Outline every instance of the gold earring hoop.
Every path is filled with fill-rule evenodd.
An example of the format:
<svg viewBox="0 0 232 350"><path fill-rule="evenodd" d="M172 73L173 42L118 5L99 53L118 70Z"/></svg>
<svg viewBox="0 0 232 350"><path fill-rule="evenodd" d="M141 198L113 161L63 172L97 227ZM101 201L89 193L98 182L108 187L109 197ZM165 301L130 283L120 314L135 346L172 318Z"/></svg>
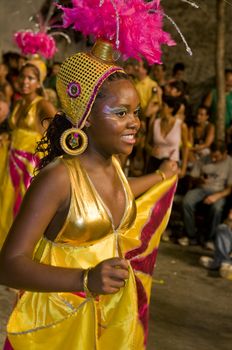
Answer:
<svg viewBox="0 0 232 350"><path fill-rule="evenodd" d="M60 138L60 144L65 153L70 154L68 155L76 156L82 154L86 149L88 144L88 140L87 136L84 131L78 128L70 128L63 132Z"/></svg>

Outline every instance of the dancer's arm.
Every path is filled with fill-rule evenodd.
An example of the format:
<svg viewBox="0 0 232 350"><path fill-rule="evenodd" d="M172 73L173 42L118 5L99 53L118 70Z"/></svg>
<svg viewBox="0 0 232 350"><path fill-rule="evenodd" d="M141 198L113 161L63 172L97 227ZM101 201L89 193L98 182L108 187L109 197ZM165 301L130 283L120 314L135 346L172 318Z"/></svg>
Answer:
<svg viewBox="0 0 232 350"><path fill-rule="evenodd" d="M132 191L135 197L139 196L148 190L154 185L164 180L159 172L154 172L154 173L135 178L130 178L128 181L130 185ZM178 170L177 164L175 161L167 160L162 163L159 169L160 171L164 173L166 179L170 178L176 174L177 174Z"/></svg>

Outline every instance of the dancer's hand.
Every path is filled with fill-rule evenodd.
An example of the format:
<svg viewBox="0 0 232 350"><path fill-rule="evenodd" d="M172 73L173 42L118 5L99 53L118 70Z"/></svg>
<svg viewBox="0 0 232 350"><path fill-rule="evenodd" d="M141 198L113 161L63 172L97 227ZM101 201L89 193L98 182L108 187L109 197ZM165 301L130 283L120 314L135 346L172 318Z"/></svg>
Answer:
<svg viewBox="0 0 232 350"><path fill-rule="evenodd" d="M177 162L170 160L165 160L160 166L159 168L165 175L167 179L172 177L173 176L178 173L178 167Z"/></svg>
<svg viewBox="0 0 232 350"><path fill-rule="evenodd" d="M124 287L125 281L129 276L128 268L128 264L125 259L117 258L114 258L103 261L94 268L89 271L88 280L88 287L91 292L98 294L112 294L118 292L120 288Z"/></svg>

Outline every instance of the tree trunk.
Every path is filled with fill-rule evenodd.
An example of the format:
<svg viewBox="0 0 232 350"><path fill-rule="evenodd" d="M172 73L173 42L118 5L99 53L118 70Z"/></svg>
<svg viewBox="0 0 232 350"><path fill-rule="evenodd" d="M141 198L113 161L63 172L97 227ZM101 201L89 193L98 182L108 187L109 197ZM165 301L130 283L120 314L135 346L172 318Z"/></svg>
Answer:
<svg viewBox="0 0 232 350"><path fill-rule="evenodd" d="M226 4L224 0L217 0L217 34L216 57L216 67L217 89L218 94L217 103L217 110L216 133L216 139L225 141L225 119L226 103L225 98L226 100L225 91L225 73L224 75L225 67L225 6Z"/></svg>

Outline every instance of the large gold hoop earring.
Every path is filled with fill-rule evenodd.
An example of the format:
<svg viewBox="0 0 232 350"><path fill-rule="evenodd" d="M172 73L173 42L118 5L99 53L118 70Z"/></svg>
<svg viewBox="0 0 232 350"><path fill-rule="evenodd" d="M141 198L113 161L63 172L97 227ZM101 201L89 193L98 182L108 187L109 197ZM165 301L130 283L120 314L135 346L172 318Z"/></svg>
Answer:
<svg viewBox="0 0 232 350"><path fill-rule="evenodd" d="M84 152L87 147L88 143L88 139L86 134L85 134L83 130L76 128L70 128L63 132L60 138L60 144L65 153L69 154L74 156L79 155Z"/></svg>

